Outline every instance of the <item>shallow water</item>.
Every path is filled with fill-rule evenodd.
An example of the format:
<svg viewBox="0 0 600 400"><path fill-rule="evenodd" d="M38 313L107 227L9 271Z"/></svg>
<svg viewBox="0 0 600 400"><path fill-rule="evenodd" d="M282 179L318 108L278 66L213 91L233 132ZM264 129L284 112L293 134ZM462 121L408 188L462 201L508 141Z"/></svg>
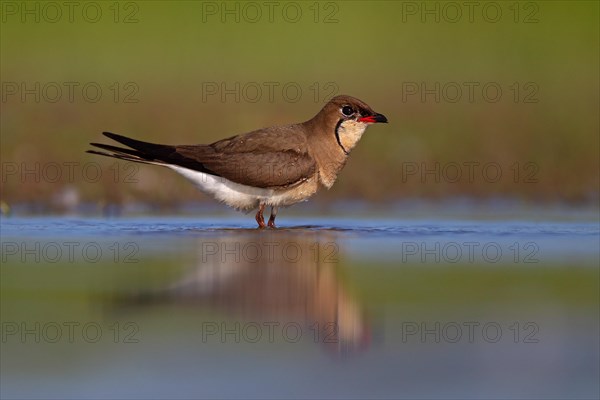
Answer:
<svg viewBox="0 0 600 400"><path fill-rule="evenodd" d="M481 398L566 397L597 398L599 394L599 253L600 229L597 221L544 220L535 222L522 219L503 221L413 219L409 220L286 218L284 229L255 230L252 219L160 218L85 219L50 217L46 218L2 218L1 320L2 324L1 397L81 398L138 397L168 398L363 397L428 397Z"/></svg>

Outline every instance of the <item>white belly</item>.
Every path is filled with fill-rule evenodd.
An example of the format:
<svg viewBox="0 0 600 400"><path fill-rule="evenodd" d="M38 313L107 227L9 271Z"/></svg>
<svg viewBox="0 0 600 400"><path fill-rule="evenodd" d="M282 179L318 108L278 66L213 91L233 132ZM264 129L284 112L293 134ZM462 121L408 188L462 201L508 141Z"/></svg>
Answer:
<svg viewBox="0 0 600 400"><path fill-rule="evenodd" d="M316 191L317 185L312 183L314 178L309 179L307 182L290 188L282 189L257 188L236 183L220 177L174 165L166 165L191 181L203 192L212 196L217 200L226 204L236 209L247 211L258 208L259 204L263 203L267 206L288 206L307 199Z"/></svg>

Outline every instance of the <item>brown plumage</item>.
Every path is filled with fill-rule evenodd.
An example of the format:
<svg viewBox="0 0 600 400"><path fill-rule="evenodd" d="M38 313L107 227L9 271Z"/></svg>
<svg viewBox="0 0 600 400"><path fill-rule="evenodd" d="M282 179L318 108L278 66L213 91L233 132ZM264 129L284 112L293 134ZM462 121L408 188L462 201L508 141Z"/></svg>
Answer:
<svg viewBox="0 0 600 400"><path fill-rule="evenodd" d="M256 218L260 228L265 226L262 214L265 206L271 206L273 211L268 225L273 227L278 206L287 206L306 199L316 192L319 183L328 188L332 186L339 172L343 167L350 152L356 144L369 124L388 121L384 116L375 112L365 102L349 96L337 96L327 103L315 117L303 123L266 128L227 138L210 144L188 145L164 145L145 142L108 132L104 135L130 148L97 143L90 144L105 151L89 150L89 153L112 157L124 160L166 166L180 173L197 184L201 190L232 207L246 211L259 208Z"/></svg>

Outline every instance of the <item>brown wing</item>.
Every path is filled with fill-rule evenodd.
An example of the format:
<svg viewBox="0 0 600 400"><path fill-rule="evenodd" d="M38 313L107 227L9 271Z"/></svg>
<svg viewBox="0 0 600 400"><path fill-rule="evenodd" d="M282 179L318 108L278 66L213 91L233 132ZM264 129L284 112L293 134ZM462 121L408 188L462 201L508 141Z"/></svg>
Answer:
<svg viewBox="0 0 600 400"><path fill-rule="evenodd" d="M314 159L309 155L306 137L298 126L284 126L286 127L268 128L221 140L207 146L176 146L176 152L187 159L196 161L215 174L234 182L261 188L288 186L302 181L313 175L316 171Z"/></svg>
<svg viewBox="0 0 600 400"><path fill-rule="evenodd" d="M134 150L96 143L91 145L113 152L112 154L90 151L94 153L119 158L131 161L180 166L218 176L237 183L261 188L280 187L292 185L301 182L314 174L316 170L315 162L308 152L306 137L298 125L284 127L268 128L224 139L209 145L184 145L176 146L147 143L104 131L106 136L130 147Z"/></svg>

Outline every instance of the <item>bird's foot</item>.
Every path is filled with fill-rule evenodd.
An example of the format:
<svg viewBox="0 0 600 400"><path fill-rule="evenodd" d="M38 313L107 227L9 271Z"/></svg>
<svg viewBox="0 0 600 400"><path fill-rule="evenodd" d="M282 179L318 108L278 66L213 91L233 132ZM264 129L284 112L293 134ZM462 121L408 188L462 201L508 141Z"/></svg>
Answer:
<svg viewBox="0 0 600 400"><path fill-rule="evenodd" d="M267 226L265 223L263 213L265 205L260 205L259 209L255 217L256 221L258 224L258 228L262 229L266 227Z"/></svg>

